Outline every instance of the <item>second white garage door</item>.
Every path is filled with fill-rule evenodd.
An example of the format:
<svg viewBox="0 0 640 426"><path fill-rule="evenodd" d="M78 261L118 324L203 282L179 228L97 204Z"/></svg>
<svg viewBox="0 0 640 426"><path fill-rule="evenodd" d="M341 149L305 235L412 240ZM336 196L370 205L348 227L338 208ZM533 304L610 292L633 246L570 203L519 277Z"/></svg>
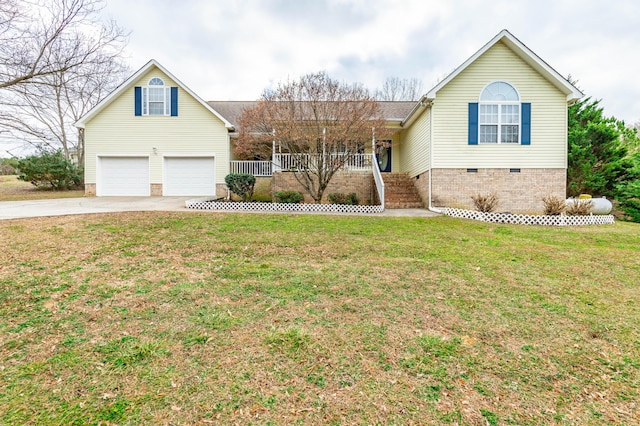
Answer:
<svg viewBox="0 0 640 426"><path fill-rule="evenodd" d="M170 196L211 196L215 195L215 166L214 157L164 157L164 176L163 195Z"/></svg>

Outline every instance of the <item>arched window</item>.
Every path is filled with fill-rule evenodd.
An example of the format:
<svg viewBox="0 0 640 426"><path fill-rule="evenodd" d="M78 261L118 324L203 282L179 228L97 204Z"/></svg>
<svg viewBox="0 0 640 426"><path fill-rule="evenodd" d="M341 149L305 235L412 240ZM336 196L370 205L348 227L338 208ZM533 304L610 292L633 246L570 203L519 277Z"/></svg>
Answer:
<svg viewBox="0 0 640 426"><path fill-rule="evenodd" d="M142 88L142 115L171 115L170 103L171 95L169 87L166 87L164 82L161 78L155 77L150 79L147 86Z"/></svg>
<svg viewBox="0 0 640 426"><path fill-rule="evenodd" d="M497 81L491 83L484 88L480 95L479 102L479 143L507 143L516 144L520 143L521 112L520 103L520 98L516 89L508 83L503 81Z"/></svg>

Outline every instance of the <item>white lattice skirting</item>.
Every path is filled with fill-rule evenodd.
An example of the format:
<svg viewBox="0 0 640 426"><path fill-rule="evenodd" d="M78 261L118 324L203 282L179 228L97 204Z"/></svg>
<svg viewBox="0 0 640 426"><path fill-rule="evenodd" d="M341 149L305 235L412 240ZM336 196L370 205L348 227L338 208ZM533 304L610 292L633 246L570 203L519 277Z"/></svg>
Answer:
<svg viewBox="0 0 640 426"><path fill-rule="evenodd" d="M385 210L382 205L353 205L331 204L310 204L278 203L254 202L232 202L201 200L188 200L185 202L186 208L204 210L235 211L250 211L254 212L258 211L267 212L307 212L330 213L360 213L364 214L381 213Z"/></svg>
<svg viewBox="0 0 640 426"><path fill-rule="evenodd" d="M611 215L595 215L575 216L557 215L559 216L543 215L528 215L505 213L486 213L462 209L450 208L443 208L442 211L445 215L458 218L463 218L495 223L500 223L530 225L555 226L574 226L614 224L614 217Z"/></svg>

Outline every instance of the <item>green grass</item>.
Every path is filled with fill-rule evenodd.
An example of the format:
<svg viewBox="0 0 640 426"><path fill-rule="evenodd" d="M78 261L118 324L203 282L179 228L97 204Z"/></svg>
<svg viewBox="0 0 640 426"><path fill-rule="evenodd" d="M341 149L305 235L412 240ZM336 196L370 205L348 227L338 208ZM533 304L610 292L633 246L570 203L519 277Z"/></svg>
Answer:
<svg viewBox="0 0 640 426"><path fill-rule="evenodd" d="M0 278L0 424L519 424L636 424L640 422L640 278L640 225L628 223L597 227L553 228L497 225L446 218L398 218L301 215L130 213L0 221L0 243L3 247Z"/></svg>

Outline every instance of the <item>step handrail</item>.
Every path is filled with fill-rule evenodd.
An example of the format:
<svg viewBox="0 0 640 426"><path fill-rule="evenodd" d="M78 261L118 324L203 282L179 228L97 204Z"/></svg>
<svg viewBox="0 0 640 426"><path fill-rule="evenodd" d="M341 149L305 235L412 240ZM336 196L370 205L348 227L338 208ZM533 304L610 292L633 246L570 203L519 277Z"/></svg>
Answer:
<svg viewBox="0 0 640 426"><path fill-rule="evenodd" d="M379 166L378 161L372 161L372 168L374 180L382 209L384 212L385 204L385 199L384 195L385 189L385 185L381 173Z"/></svg>

